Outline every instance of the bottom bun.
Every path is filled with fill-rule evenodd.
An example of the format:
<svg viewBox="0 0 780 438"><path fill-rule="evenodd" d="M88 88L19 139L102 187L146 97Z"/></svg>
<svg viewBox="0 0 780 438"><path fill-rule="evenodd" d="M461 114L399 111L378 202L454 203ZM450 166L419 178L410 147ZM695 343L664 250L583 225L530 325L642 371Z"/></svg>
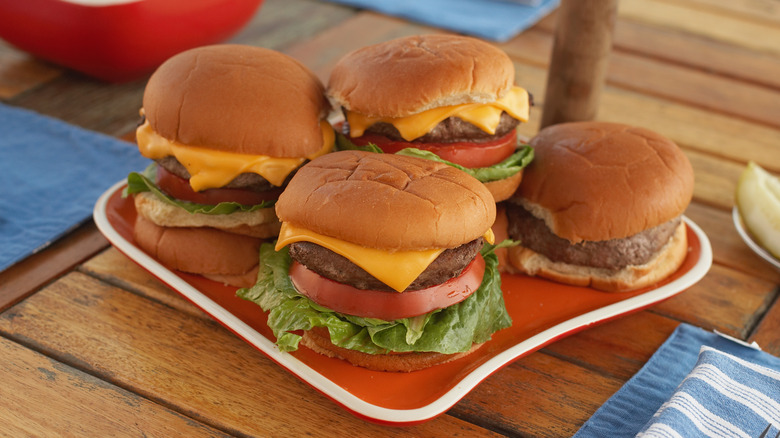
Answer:
<svg viewBox="0 0 780 438"><path fill-rule="evenodd" d="M617 271L605 269L555 262L546 257L527 248L520 246L509 248L508 256L511 267L526 275L537 276L563 283L581 286L589 286L595 289L611 292L620 292L638 289L655 283L664 279L677 271L685 259L688 251L685 222L683 221L676 229L669 242L649 261L642 265L631 265Z"/></svg>
<svg viewBox="0 0 780 438"><path fill-rule="evenodd" d="M259 248L263 240L258 238L225 232L217 229L200 227L194 228L171 228L158 226L139 214L136 219L133 236L136 243L139 247L166 266L172 269L200 275L225 284L240 287L251 287L256 282L259 259Z"/></svg>
<svg viewBox="0 0 780 438"><path fill-rule="evenodd" d="M482 183L490 191L496 203L509 199L517 190L522 180L523 170L520 171L509 177L499 180Z"/></svg>
<svg viewBox="0 0 780 438"><path fill-rule="evenodd" d="M464 357L480 348L484 344L474 344L471 349L465 352L452 354L445 354L433 352L416 352L383 354L373 355L336 346L331 342L327 329L319 326L305 332L301 342L307 347L320 354L330 357L343 359L354 365L377 371L404 372L411 372L446 363Z"/></svg>

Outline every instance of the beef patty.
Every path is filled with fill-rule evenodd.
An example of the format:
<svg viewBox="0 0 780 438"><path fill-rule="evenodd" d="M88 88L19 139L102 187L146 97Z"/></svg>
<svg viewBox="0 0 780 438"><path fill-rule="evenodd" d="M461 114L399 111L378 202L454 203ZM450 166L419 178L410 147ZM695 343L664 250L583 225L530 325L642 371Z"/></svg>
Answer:
<svg viewBox="0 0 780 438"><path fill-rule="evenodd" d="M498 126L495 133L491 135L478 127L457 117L450 117L444 120L437 125L429 132L423 136L412 141L414 142L429 143L442 142L447 143L465 141L488 141L499 138L507 134L517 126L520 122L512 117L508 113L503 112ZM368 127L365 132L368 133L381 135L395 141L406 141L401 136L398 130L391 124L383 122L378 122ZM343 123L342 134L349 135L349 126L347 122Z"/></svg>
<svg viewBox="0 0 780 438"><path fill-rule="evenodd" d="M534 216L523 207L513 203L507 203L506 210L509 224L508 233L511 238L521 241L521 245L547 257L553 261L576 265L618 270L630 265L640 265L649 261L670 239L681 220L681 216L657 226L625 238L600 241L585 241L573 244L569 241L554 234L547 226L543 220Z"/></svg>
<svg viewBox="0 0 780 438"><path fill-rule="evenodd" d="M395 292L395 291L344 257L316 244L308 242L297 242L289 245L289 253L292 259L300 263L322 276L338 282L351 285L359 289ZM418 290L440 284L460 274L465 267L472 261L483 246L483 238L481 237L455 248L445 250L428 267L406 290Z"/></svg>

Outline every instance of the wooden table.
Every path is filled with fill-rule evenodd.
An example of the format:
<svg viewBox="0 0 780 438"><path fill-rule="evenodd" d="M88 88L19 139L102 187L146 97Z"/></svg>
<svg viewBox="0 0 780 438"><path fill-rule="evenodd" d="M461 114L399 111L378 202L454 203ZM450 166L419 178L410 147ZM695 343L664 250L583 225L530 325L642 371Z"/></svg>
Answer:
<svg viewBox="0 0 780 438"><path fill-rule="evenodd" d="M691 159L696 175L694 201L685 213L709 235L714 251L714 264L704 279L690 289L651 308L572 335L520 359L491 376L445 414L412 428L388 428L360 420L281 368L113 249L90 222L47 249L0 274L0 436L280 436L306 434L318 436L462 435L570 436L646 362L681 321L758 343L768 352L780 356L780 273L751 252L736 233L731 218L735 182L748 159L776 172L780 171L780 3L776 0L621 0L613 47L598 119L647 127L674 139ZM310 0L267 0L251 23L231 41L273 48L299 58L325 81L334 62L350 49L400 36L438 31L399 19ZM123 84L104 84L47 64L0 43L0 96L6 104L27 108L94 130L131 140L146 79ZM556 14L501 46L516 63L517 81L537 96L531 122L521 126L520 133L531 137L538 129Z"/></svg>

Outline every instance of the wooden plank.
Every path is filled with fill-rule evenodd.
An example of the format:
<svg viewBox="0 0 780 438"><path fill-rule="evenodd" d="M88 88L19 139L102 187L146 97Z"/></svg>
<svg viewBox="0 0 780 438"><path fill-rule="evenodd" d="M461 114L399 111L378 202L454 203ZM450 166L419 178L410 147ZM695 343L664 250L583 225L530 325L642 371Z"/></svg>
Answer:
<svg viewBox="0 0 780 438"><path fill-rule="evenodd" d="M685 151L693 167L695 175L694 188L694 200L706 204L725 210L731 210L734 204L734 195L737 181L744 167L741 163L728 162L713 156L693 151Z"/></svg>
<svg viewBox="0 0 780 438"><path fill-rule="evenodd" d="M762 349L770 354L780 357L780 301L776 297L772 307L768 310L759 324L748 340L750 342L756 341Z"/></svg>
<svg viewBox="0 0 780 438"><path fill-rule="evenodd" d="M614 320L588 329L555 342L542 350L543 352L576 364L603 375L617 378L621 380L627 380L637 372L672 333L678 325L679 322L653 312L651 307L649 311L643 311Z"/></svg>
<svg viewBox="0 0 780 438"><path fill-rule="evenodd" d="M608 377L542 353L535 353L521 359L488 378L451 410L453 414L468 421L494 428L507 436L572 436L579 428L625 381Z"/></svg>
<svg viewBox="0 0 780 438"><path fill-rule="evenodd" d="M116 249L112 247L91 258L78 268L82 272L87 273L113 285L166 305L189 315L206 319L212 318L203 312L199 308L183 297L177 292L171 289Z"/></svg>
<svg viewBox="0 0 780 438"><path fill-rule="evenodd" d="M554 38L550 32L554 29L544 30L536 26L523 32L516 37L505 43L496 45L505 52L514 60L518 62L532 65L546 69L549 64L553 46ZM544 96L540 96L540 101Z"/></svg>
<svg viewBox="0 0 780 438"><path fill-rule="evenodd" d="M90 220L44 250L31 256L0 272L0 312L6 309L72 268L79 263L108 246L108 243Z"/></svg>
<svg viewBox="0 0 780 438"><path fill-rule="evenodd" d="M135 394L5 339L0 337L0 373L3 377L3 383L0 387L0 421L3 436L154 436L177 437L224 437L228 435Z"/></svg>
<svg viewBox="0 0 780 438"><path fill-rule="evenodd" d="M615 32L615 51L624 51L650 58L658 59L718 75L772 88L776 90L780 88L780 76L776 73L780 67L780 58L774 54L754 51L724 42L712 40L702 36L687 34L627 20L617 20Z"/></svg>
<svg viewBox="0 0 780 438"><path fill-rule="evenodd" d="M752 84L744 83L705 72L660 62L635 55L615 53L610 59L608 79L610 84L639 92L651 96L657 96L672 101L677 101L706 110L711 113L721 114L773 127L780 127L780 91Z"/></svg>
<svg viewBox="0 0 780 438"><path fill-rule="evenodd" d="M623 53L628 53L706 72L776 89L780 88L780 77L776 73L780 68L780 57L770 53L760 52L726 42L714 40L701 35L680 32L674 29L665 28L620 17L615 24L613 43L613 57ZM530 44L531 40L542 41L542 34L550 38L557 22L554 12L535 26L507 43L505 50L520 57L526 57L547 66L550 49L541 53ZM767 0L775 4L774 0Z"/></svg>
<svg viewBox="0 0 780 438"><path fill-rule="evenodd" d="M215 322L190 315L107 284L81 273L71 273L0 315L0 331L10 339L21 340L46 354L150 399L217 429L250 435L285 436L292 433L319 436L351 435L358 436L393 436L411 434L430 436L439 434L477 436L493 435L489 431L446 415L410 429L390 429L357 419L328 399L278 366L268 358Z"/></svg>
<svg viewBox="0 0 780 438"><path fill-rule="evenodd" d="M72 72L66 71L63 75L48 83L46 87L37 88L9 100L12 104L54 117L69 123L116 137L122 136L135 129L139 119L139 110L142 105L142 96L147 78L120 84L108 84Z"/></svg>
<svg viewBox="0 0 780 438"><path fill-rule="evenodd" d="M775 0L675 0L679 4L683 4L692 9L699 9L731 17L738 17L742 20L749 20L763 22L770 24L780 25L780 4Z"/></svg>
<svg viewBox="0 0 780 438"><path fill-rule="evenodd" d="M236 43L254 45L283 51L287 47L297 41L305 40L330 27L338 27L342 21L357 13L354 9L333 3L309 0L292 2L288 0L264 0L258 12L242 30L229 41Z"/></svg>
<svg viewBox="0 0 780 438"><path fill-rule="evenodd" d="M684 321L706 329L715 329L740 339L746 339L761 316L768 308L775 296L776 284L718 265L713 265L710 271L701 281L682 293L654 306L653 311L673 319Z"/></svg>
<svg viewBox="0 0 780 438"><path fill-rule="evenodd" d="M672 29L678 31L702 36L760 52L776 55L780 55L780 47L777 43L780 39L780 27L775 25L751 20L743 20L731 15L687 7L687 5L661 0L623 0L620 5L619 16L625 18L655 26Z"/></svg>
<svg viewBox="0 0 780 438"><path fill-rule="evenodd" d="M58 76L62 73L62 69L40 60L13 47L0 39L0 99L10 99L20 94L50 81Z"/></svg>

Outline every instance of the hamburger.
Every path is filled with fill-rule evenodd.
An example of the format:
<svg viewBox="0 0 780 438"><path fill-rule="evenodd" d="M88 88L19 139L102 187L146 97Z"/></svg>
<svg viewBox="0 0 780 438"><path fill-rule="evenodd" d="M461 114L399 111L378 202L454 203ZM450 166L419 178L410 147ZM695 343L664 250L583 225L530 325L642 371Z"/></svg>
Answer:
<svg viewBox="0 0 780 438"><path fill-rule="evenodd" d="M150 77L143 96L142 121L135 133L140 154L155 161L144 173L130 173L126 194L133 195L137 216L133 237L139 246L169 267L237 286L247 286L255 283L259 247L263 240L277 235L281 225L272 207L291 175L307 160L331 151L335 140L332 127L324 120L330 110L322 83L304 65L285 55L268 49L239 45L213 45L185 51L164 62Z"/></svg>
<svg viewBox="0 0 780 438"><path fill-rule="evenodd" d="M644 287L660 281L675 272L685 259L687 252L686 228L682 215L692 199L694 177L690 162L677 145L670 140L647 129L607 122L575 122L548 126L529 141L535 152L534 162L527 168L520 188L506 205L509 237L520 241L522 245L507 249L510 265L525 274L536 275L561 282L609 291L626 291Z"/></svg>
<svg viewBox="0 0 780 438"><path fill-rule="evenodd" d="M342 107L345 121L337 141L340 149L366 148L387 153L399 153L442 161L468 172L486 185L497 202L507 199L516 189L522 178L522 169L532 158L531 148L518 144L516 128L519 123L528 121L531 99L527 90L515 85L514 65L508 55L493 45L474 38L450 35L422 35L397 39L359 49L344 56L333 68L326 91L334 106Z"/></svg>
<svg viewBox="0 0 780 438"><path fill-rule="evenodd" d="M275 206L283 225L276 245L263 244L260 252L261 266L256 286L238 291L240 297L256 302L268 313L268 322L282 351L297 350L299 342L319 353L374 370L408 372L447 362L473 352L496 331L512 324L502 297L491 228L495 217L495 204L488 190L481 183L460 170L438 162L413 157L357 151L339 151L314 159L298 171Z"/></svg>

